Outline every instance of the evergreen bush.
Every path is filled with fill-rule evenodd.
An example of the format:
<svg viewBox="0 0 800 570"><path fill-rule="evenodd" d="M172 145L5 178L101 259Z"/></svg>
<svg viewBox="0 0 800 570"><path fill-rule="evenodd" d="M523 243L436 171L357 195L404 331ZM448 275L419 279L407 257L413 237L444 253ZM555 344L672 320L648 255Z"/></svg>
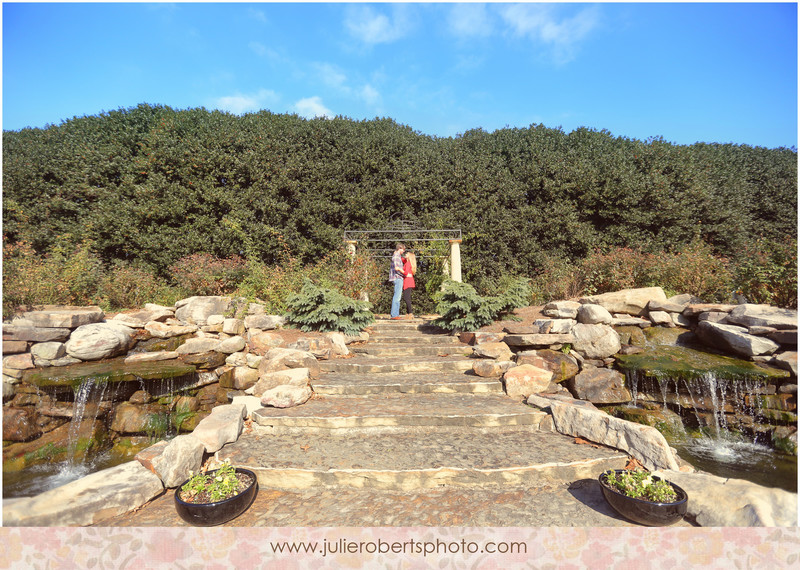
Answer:
<svg viewBox="0 0 800 570"><path fill-rule="evenodd" d="M304 283L299 293L290 296L287 300L288 311L287 318L289 323L299 326L300 330L307 332L315 331L322 332L341 332L348 335L356 335L374 321L370 303L349 298L336 290L318 286L308 279Z"/></svg>
<svg viewBox="0 0 800 570"><path fill-rule="evenodd" d="M440 317L433 323L440 327L453 332L466 331L474 331L493 322L514 309L529 304L531 297L530 287L526 279L516 278L508 283L507 287L498 295L485 297L478 295L474 287L468 284L450 280L446 281L438 298L437 311Z"/></svg>

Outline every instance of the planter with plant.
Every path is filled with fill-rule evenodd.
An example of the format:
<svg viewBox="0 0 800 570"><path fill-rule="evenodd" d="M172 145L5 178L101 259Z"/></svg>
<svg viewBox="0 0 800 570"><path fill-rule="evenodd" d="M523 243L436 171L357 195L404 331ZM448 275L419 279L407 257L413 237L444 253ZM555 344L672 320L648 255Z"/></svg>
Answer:
<svg viewBox="0 0 800 570"><path fill-rule="evenodd" d="M255 473L247 469L233 467L227 460L217 469L194 474L176 490L174 497L177 512L184 521L196 526L214 526L230 521L244 512L252 504L258 491L258 485Z"/></svg>
<svg viewBox="0 0 800 570"><path fill-rule="evenodd" d="M631 521L648 526L667 526L675 523L682 519L687 512L688 494L677 485L653 475L644 470L637 469L633 470L619 469L604 472L598 477L604 497L615 511Z"/></svg>

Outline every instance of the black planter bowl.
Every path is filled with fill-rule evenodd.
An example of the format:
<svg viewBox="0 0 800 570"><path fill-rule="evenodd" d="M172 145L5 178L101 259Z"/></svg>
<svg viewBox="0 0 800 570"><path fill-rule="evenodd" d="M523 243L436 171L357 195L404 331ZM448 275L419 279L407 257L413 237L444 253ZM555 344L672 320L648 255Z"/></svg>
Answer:
<svg viewBox="0 0 800 570"><path fill-rule="evenodd" d="M606 483L606 473L599 475L599 481L604 497L614 510L624 517L636 523L648 526L669 526L681 520L687 512L688 496L686 492L676 484L669 482L678 497L675 502L665 503L653 502L630 497L616 490ZM654 475L653 479L657 481L662 480ZM626 470L616 469L617 474Z"/></svg>
<svg viewBox="0 0 800 570"><path fill-rule="evenodd" d="M236 468L235 472L249 475L253 480L253 484L241 493L228 499L212 503L188 503L179 498L181 488L186 481L177 488L174 495L176 509L180 517L189 524L196 526L213 526L225 523L235 518L244 512L253 502L258 491L258 484L256 474L248 469ZM211 476L216 470L207 473Z"/></svg>

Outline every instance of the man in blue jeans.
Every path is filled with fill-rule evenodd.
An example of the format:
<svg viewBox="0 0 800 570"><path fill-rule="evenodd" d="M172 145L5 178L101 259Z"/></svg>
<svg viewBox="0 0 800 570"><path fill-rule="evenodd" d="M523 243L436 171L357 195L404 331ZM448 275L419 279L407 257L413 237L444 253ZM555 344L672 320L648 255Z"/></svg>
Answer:
<svg viewBox="0 0 800 570"><path fill-rule="evenodd" d="M391 311L390 315L392 319L399 319L400 305L403 289L403 281L404 277L402 256L405 250L404 243L397 243L395 252L393 253L390 271L389 280L393 282L394 288L394 292L391 305Z"/></svg>

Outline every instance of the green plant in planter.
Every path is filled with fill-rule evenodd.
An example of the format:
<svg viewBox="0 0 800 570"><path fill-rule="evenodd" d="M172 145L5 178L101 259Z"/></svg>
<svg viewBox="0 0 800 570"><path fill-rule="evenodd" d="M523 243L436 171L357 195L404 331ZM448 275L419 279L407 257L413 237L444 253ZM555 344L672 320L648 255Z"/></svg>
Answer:
<svg viewBox="0 0 800 570"><path fill-rule="evenodd" d="M612 488L629 497L659 503L669 503L677 500L677 495L669 482L662 480L655 480L649 472L642 470L628 470L618 473L609 470L605 474L605 480Z"/></svg>
<svg viewBox="0 0 800 570"><path fill-rule="evenodd" d="M204 473L190 474L190 478L181 488L181 500L190 503L213 503L230 498L244 491L253 482L244 482L227 459L213 474Z"/></svg>

